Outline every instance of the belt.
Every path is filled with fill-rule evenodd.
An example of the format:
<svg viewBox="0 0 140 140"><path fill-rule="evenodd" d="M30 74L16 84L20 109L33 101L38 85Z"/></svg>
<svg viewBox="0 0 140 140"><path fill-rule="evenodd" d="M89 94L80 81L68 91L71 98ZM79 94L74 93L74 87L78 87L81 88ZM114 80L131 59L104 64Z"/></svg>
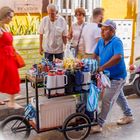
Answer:
<svg viewBox="0 0 140 140"><path fill-rule="evenodd" d="M122 80L124 79L122 78L116 79L112 78L108 78L111 80L119 80L117 81Z"/></svg>

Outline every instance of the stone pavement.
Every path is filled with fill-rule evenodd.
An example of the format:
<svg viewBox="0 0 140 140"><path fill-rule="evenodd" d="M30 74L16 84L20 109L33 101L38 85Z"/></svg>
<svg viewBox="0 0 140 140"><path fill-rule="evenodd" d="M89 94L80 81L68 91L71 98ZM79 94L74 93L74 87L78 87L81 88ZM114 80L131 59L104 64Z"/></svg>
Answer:
<svg viewBox="0 0 140 140"><path fill-rule="evenodd" d="M6 94L0 93L0 99L6 101L6 105L0 105L0 121L11 115L16 114L23 114L24 110L24 108L16 109L8 108L7 104L8 102L8 95ZM25 107L26 105L26 88L24 83L23 83L19 86L21 86L21 89L20 94L16 95L16 102L22 106ZM30 86L30 84L28 84L29 86L29 96L30 98L34 96L35 95L34 92L35 94L35 89ZM43 94L43 89L39 89L39 93L40 95Z"/></svg>

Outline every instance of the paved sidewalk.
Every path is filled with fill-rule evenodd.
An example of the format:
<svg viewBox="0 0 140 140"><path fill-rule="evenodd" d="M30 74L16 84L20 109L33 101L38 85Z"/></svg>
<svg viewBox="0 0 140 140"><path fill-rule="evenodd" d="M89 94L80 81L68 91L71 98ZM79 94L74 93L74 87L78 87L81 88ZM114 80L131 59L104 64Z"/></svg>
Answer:
<svg viewBox="0 0 140 140"><path fill-rule="evenodd" d="M0 121L11 115L16 114L23 114L24 110L24 108L16 109L8 108L8 107L7 105L9 96L6 94L0 93L0 99L6 101L6 105L0 105ZM22 106L25 107L26 105L26 90L25 83L23 83L21 84L21 88L20 95L19 93L16 97L16 102ZM30 86L30 84L28 84L29 86L29 96L30 98L34 96L35 94L35 89ZM39 94L42 95L43 93L43 89L39 89Z"/></svg>

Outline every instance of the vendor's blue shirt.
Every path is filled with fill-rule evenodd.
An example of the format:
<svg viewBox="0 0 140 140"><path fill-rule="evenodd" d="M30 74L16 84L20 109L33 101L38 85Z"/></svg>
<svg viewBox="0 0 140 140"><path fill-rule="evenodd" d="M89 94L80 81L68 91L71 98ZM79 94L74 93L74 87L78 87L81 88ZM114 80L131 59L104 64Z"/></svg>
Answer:
<svg viewBox="0 0 140 140"><path fill-rule="evenodd" d="M94 53L100 57L100 66L104 65L107 62L115 55L121 54L122 56L122 57L118 64L115 65L111 67L106 69L107 70L110 72L110 78L113 79L117 80L121 79L125 79L127 74L126 69L125 63L124 60L123 43L122 42L118 37L114 36L113 36L111 40L105 45L104 40L102 38L98 41L97 46L94 52Z"/></svg>

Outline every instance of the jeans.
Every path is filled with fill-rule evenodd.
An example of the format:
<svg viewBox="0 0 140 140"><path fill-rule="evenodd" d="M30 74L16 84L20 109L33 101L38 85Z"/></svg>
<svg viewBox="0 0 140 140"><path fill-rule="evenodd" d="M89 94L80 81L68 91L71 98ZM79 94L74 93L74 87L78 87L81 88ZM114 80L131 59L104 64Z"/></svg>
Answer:
<svg viewBox="0 0 140 140"><path fill-rule="evenodd" d="M45 58L49 60L49 61L53 61L53 59L54 57L62 60L63 58L63 54L65 53L53 54L52 54L45 52Z"/></svg>
<svg viewBox="0 0 140 140"><path fill-rule="evenodd" d="M117 102L117 103L121 108L125 116L132 116L132 114L131 109L130 109L126 98L123 91L123 87L125 83L125 80L111 80L111 88L106 88L102 102L102 103L101 111L98 117L98 122L100 126L101 124L101 127L104 123L106 119L108 114L112 107L115 102Z"/></svg>

